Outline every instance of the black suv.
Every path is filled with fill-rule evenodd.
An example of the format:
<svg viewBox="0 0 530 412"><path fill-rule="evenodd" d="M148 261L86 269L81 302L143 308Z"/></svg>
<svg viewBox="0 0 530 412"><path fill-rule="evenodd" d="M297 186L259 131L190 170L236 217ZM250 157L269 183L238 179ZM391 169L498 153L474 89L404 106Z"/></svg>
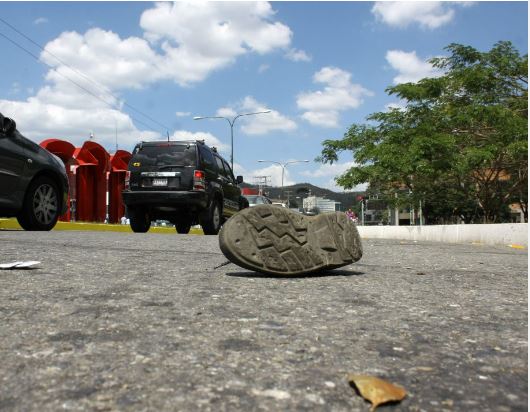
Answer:
<svg viewBox="0 0 530 412"><path fill-rule="evenodd" d="M60 215L67 211L68 181L64 164L59 158L23 136L16 129L15 121L0 114L0 216L11 217L16 216L19 223L24 230L50 231L55 225Z"/></svg>
<svg viewBox="0 0 530 412"><path fill-rule="evenodd" d="M217 234L223 222L238 211L248 206L248 202L242 195L238 186L244 179L239 175L236 180L229 165L218 153L216 149L208 147L203 141L155 141L136 144L129 164L125 185L122 195L133 232L147 232L153 220L167 220L174 224L178 233L188 233L192 225L200 224L207 235Z"/></svg>

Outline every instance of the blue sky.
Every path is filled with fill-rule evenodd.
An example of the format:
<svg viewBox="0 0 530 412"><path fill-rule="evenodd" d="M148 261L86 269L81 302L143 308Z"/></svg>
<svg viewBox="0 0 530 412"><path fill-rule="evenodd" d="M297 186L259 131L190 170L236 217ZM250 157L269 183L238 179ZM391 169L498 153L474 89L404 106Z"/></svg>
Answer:
<svg viewBox="0 0 530 412"><path fill-rule="evenodd" d="M195 2L170 3L132 2L0 2L0 43L2 54L0 61L0 112L15 119L21 132L38 143L50 137L65 139L79 146L91 135L112 153L116 147L131 151L136 141L166 138L166 129L172 139L203 139L219 148L226 158L230 158L230 126L225 120L193 120L194 116L233 116L237 114L268 110L272 113L238 118L234 128L234 171L252 183L255 176L270 176L270 183L276 186L281 184L281 168L273 163L257 163L261 159L283 162L308 159L310 163L291 164L286 169L285 184L308 182L335 190L334 177L352 165L352 154L344 154L336 165L322 165L312 161L320 153L322 140L341 137L352 123L362 123L367 115L401 103L383 92L388 86L440 74L427 63L428 58L444 55L444 47L454 42L472 46L486 52L499 40L511 40L522 55L528 50L528 7L526 2Z"/></svg>

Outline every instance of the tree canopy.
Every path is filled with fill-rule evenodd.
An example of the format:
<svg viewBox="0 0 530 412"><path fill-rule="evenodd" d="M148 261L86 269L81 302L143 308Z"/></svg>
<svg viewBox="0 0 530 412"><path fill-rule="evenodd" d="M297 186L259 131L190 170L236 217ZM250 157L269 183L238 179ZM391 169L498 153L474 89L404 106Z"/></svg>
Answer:
<svg viewBox="0 0 530 412"><path fill-rule="evenodd" d="M324 163L337 162L340 152L351 151L356 164L335 180L347 190L361 183L369 183L369 190L384 196L390 204L408 202L415 204L422 200L425 214L432 220L459 217L468 222L498 222L504 220L510 203L519 203L527 218L528 159L527 154L528 124L528 55L521 56L510 42L498 42L489 52L481 52L469 46L450 44L446 49L450 56L431 59L431 64L444 72L441 76L389 87L385 90L405 102L405 106L369 115L367 124L353 124L340 140L324 140L321 155L316 159Z"/></svg>

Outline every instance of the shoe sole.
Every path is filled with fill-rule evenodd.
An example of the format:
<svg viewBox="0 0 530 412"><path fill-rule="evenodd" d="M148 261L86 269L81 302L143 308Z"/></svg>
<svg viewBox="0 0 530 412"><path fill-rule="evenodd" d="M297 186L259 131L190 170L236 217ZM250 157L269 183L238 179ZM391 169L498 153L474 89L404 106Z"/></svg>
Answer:
<svg viewBox="0 0 530 412"><path fill-rule="evenodd" d="M230 261L244 268L269 274L290 276L310 273L326 269L332 269L347 265L357 261L362 257L362 246L360 237L355 224L343 213L337 212L311 216L306 216L281 207L268 205L259 205L241 211L229 219L222 228L219 234L219 243L222 252Z"/></svg>

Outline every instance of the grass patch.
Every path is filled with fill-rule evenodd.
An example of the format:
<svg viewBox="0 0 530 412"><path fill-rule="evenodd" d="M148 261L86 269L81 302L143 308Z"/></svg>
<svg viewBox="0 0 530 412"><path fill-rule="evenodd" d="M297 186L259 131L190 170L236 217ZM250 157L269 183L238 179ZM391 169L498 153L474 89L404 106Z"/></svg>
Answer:
<svg viewBox="0 0 530 412"><path fill-rule="evenodd" d="M90 231L124 232L133 233L129 225L80 222L64 222L58 221L53 230L61 230ZM20 226L15 218L8 219L0 219L0 230L22 230ZM177 233L174 227L156 227L152 226L149 231L149 233L171 234L175 234ZM198 229L192 228L188 234L203 235L202 229Z"/></svg>

